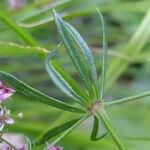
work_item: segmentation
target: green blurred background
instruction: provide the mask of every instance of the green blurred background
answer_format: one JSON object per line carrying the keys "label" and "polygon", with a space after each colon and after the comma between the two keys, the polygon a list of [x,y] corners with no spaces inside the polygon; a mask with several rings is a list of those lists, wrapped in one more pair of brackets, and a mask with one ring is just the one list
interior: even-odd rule
{"label": "green blurred background", "polygon": [[[0,9],[7,11],[10,17],[23,29],[30,33],[38,42],[40,47],[43,47],[50,50],[60,42],[52,16],[52,9],[55,8],[60,15],[66,20],[75,26],[87,42],[92,49],[95,57],[98,70],[100,74],[101,68],[102,33],[101,26],[96,9],[97,6],[102,13],[106,24],[108,48],[108,63],[107,86],[105,98],[109,100],[126,97],[131,95],[150,90],[150,12],[148,15],[148,11],[150,7],[150,0],[28,0],[22,7],[16,8],[10,5],[9,0],[0,0]],[[60,99],[67,99],[67,103],[72,103],[72,100],[68,99],[51,81],[45,69],[44,59],[35,54],[27,53],[28,49],[26,44],[22,40],[10,27],[0,20],[0,70],[8,72],[14,75],[23,81],[47,94]],[[150,150],[150,98],[146,98],[135,102],[116,106],[114,106],[108,109],[108,113],[112,119],[113,125],[118,131],[124,141],[125,144],[129,150]],[[11,109],[13,116],[23,111],[24,117],[21,119],[15,118],[15,124],[11,126],[7,126],[9,132],[22,133],[32,140],[38,136],[47,129],[55,126],[65,121],[69,120],[78,116],[78,114],[67,113],[37,102],[36,103],[17,93],[12,98],[12,100],[6,102],[7,108]],[[90,134],[92,127],[93,118],[91,118],[83,124],[59,143],[64,146],[64,150],[116,150],[117,148],[109,136],[108,136],[100,141],[94,142],[90,142]],[[63,68],[72,75],[82,87],[78,74],[72,64],[65,50],[63,48],[56,58]],[[15,53],[17,46],[12,46],[11,42],[24,46],[23,53]],[[102,124],[100,127],[100,132],[104,130]],[[147,19],[143,19],[147,14]],[[40,147],[36,149],[43,149]]]}

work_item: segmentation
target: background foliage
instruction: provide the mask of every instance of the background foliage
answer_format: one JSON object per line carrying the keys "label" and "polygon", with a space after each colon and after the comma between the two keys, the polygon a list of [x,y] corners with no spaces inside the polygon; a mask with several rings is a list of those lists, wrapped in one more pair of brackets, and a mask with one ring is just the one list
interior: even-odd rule
{"label": "background foliage", "polygon": [[[150,41],[150,13],[148,13],[150,2],[149,0],[128,1],[122,0],[111,0],[107,1],[93,0],[59,0],[55,1],[53,0],[29,1],[23,8],[11,10],[6,0],[0,0],[0,70],[1,70],[11,73],[30,85],[56,98],[65,99],[65,95],[52,83],[46,71],[43,59],[44,55],[44,51],[50,50],[59,43],[59,39],[57,35],[56,28],[52,16],[52,8],[55,8],[64,19],[74,25],[92,48],[96,61],[97,66],[100,73],[101,65],[102,33],[95,7],[98,7],[103,14],[105,19],[107,31],[109,55],[108,57],[107,84],[107,89],[106,98],[109,100],[128,96],[145,91],[150,89],[149,83],[150,79],[150,73],[149,69],[150,65],[150,53],[149,49]],[[149,120],[150,106],[149,98],[145,98],[144,100],[119,106],[108,108],[108,112],[112,119],[114,125],[124,139],[128,148],[134,150],[147,150],[150,146],[150,122]],[[74,116],[70,113],[63,113],[63,111],[58,110],[40,103],[31,102],[25,97],[17,93],[13,97],[11,101],[6,102],[7,107],[13,110],[13,113],[16,114],[20,112],[24,112],[24,118],[16,120],[15,125],[7,127],[10,132],[24,133],[30,138],[35,138],[43,132],[46,128],[50,128],[62,123],[67,119],[72,119],[77,116]],[[100,141],[95,142],[91,142],[89,136],[93,118],[91,118],[76,130],[65,138],[61,143],[65,149],[74,150],[97,150],[100,146],[105,150],[110,148],[115,150],[116,148],[111,139],[107,137]],[[58,62],[81,84],[80,80],[67,55],[65,49],[62,48],[57,57]],[[10,20],[7,20],[7,15]]]}

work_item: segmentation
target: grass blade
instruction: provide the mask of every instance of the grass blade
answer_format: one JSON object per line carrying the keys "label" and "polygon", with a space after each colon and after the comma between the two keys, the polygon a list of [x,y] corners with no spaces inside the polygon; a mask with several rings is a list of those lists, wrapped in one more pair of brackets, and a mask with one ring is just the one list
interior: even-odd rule
{"label": "grass blade", "polygon": [[16,24],[12,19],[13,18],[10,18],[8,14],[5,12],[1,10],[0,11],[0,19],[4,22],[15,32],[22,38],[25,43],[31,46],[37,46],[38,44],[36,40],[28,33]]}
{"label": "grass blade", "polygon": [[38,101],[51,106],[64,110],[73,112],[84,113],[84,111],[80,109],[73,107],[58,100],[48,96],[35,89],[34,89],[21,81],[15,77],[7,73],[0,71],[0,80],[4,81],[8,83],[14,88],[15,88],[16,91],[20,92],[30,98],[36,101]]}

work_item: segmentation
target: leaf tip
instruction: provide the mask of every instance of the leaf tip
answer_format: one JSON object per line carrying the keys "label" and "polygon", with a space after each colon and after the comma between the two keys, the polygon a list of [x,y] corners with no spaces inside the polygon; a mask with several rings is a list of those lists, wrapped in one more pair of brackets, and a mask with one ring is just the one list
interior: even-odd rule
{"label": "leaf tip", "polygon": [[57,14],[54,8],[53,10],[52,10],[54,15],[56,15]]}

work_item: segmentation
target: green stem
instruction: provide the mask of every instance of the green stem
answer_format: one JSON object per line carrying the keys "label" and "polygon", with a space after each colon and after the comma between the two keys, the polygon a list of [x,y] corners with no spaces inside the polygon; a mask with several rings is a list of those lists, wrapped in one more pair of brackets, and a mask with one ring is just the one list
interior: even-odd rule
{"label": "green stem", "polygon": [[99,110],[99,111],[96,115],[98,119],[102,119],[101,120],[108,132],[112,138],[113,140],[116,144],[119,150],[126,150],[126,149],[122,143],[122,141],[121,141],[119,136],[113,128],[111,124],[111,122],[108,115],[107,114],[104,109],[103,109]]}
{"label": "green stem", "polygon": [[149,96],[150,96],[150,91],[146,91],[148,92],[145,92],[135,95],[125,98],[124,98],[110,102],[107,102],[103,104],[107,107],[115,105],[124,103],[132,101],[137,100],[141,98],[143,98]]}
{"label": "green stem", "polygon": [[0,12],[0,20],[1,20],[5,23],[16,33],[22,38],[24,42],[30,46],[37,46],[38,44],[36,40],[27,32],[18,26],[16,22],[14,21],[13,20],[8,13],[4,11],[1,9]]}

